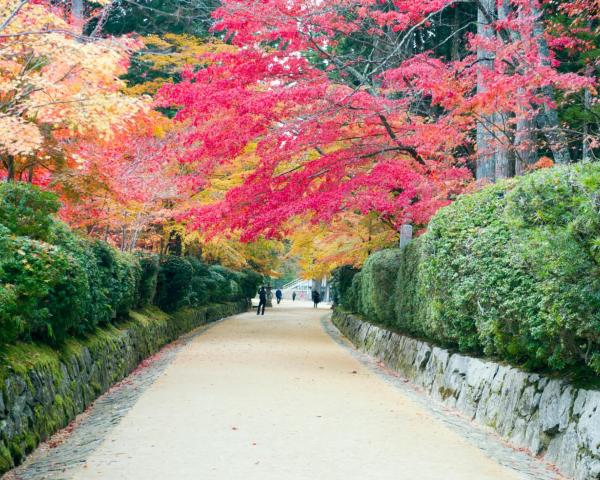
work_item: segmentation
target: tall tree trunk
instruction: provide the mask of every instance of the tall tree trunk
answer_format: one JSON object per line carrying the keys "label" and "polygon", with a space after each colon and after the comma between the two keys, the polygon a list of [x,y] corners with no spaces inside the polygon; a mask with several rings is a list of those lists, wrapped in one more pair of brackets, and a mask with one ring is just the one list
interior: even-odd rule
{"label": "tall tree trunk", "polygon": [[[536,121],[546,138],[553,155],[555,163],[560,164],[570,163],[571,157],[568,147],[568,141],[561,127],[556,109],[545,104],[542,111],[538,116]],[[544,29],[540,19],[541,11],[537,0],[532,3],[532,14],[537,17],[534,26],[533,32],[537,39],[539,52],[542,63],[546,65],[550,65],[550,52],[546,41],[544,37]],[[554,100],[554,89],[550,86],[542,88],[542,92],[550,101]]]}
{"label": "tall tree trunk", "polygon": [[[452,38],[451,49],[450,56],[452,61],[456,61],[459,59],[460,51],[460,35],[454,34]],[[455,32],[459,29],[460,25],[460,10],[459,5],[455,5],[453,10],[452,31]]]}
{"label": "tall tree trunk", "polygon": [[512,136],[509,131],[510,127],[508,124],[508,115],[505,113],[496,113],[494,116],[495,130],[495,145],[494,154],[495,158],[494,167],[494,180],[513,177],[515,174],[515,166],[514,153],[512,150]]}
{"label": "tall tree trunk", "polygon": [[80,22],[84,20],[84,1],[82,0],[72,0],[71,5],[71,13],[74,19]]}
{"label": "tall tree trunk", "polygon": [[[494,122],[493,114],[489,116],[484,116],[477,125],[477,159],[476,176],[477,180],[485,180],[494,181],[496,168],[495,165],[496,158],[495,157],[494,138],[492,129]],[[495,18],[496,4],[495,0],[482,0],[479,2],[478,17],[478,34],[484,37],[493,38],[495,34],[493,27],[488,19]],[[477,52],[479,70],[478,68],[477,90],[479,94],[486,90],[485,71],[493,68],[494,61],[492,53],[480,47]]]}
{"label": "tall tree trunk", "polygon": [[[515,168],[514,153],[512,148],[514,135],[513,129],[509,121],[509,114],[505,112],[497,112],[494,117],[496,142],[495,157],[495,179],[509,178],[515,175]],[[498,11],[497,15],[499,20],[506,19],[509,15],[511,6],[509,0],[502,0],[498,5]],[[498,36],[501,42],[500,32]]]}

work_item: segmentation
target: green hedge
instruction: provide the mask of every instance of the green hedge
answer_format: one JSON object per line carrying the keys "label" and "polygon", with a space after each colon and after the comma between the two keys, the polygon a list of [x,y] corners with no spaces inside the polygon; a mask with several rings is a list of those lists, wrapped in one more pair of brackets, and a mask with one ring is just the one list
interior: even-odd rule
{"label": "green hedge", "polygon": [[376,252],[368,257],[361,272],[360,305],[360,310],[366,316],[373,319],[379,323],[386,325],[392,325],[395,319],[394,308],[394,287],[398,273],[398,265],[401,255],[401,249],[389,249]]}
{"label": "green hedge", "polygon": [[348,293],[351,287],[354,276],[358,273],[358,269],[351,266],[342,266],[334,271],[332,275],[332,280],[331,284],[332,296],[335,306],[340,305],[348,309],[348,305],[344,305],[343,302],[349,300]]}
{"label": "green hedge", "polygon": [[[376,299],[393,274],[389,268],[390,261],[396,264],[395,288],[388,291],[394,299],[394,318],[390,324],[397,330],[429,339],[464,352],[489,355],[532,368],[558,371],[585,366],[600,374],[600,164],[586,164],[544,170],[488,187],[476,193],[462,196],[433,217],[426,233],[414,241],[398,257],[396,252],[372,255],[361,273],[357,275],[341,304],[376,321],[388,323],[391,313],[385,297]],[[374,301],[387,310],[382,316]]]}
{"label": "green hedge", "polygon": [[134,255],[122,253],[104,242],[83,238],[72,231],[55,217],[60,205],[55,195],[28,184],[0,182],[0,342],[5,343],[17,340],[39,340],[53,344],[62,343],[68,336],[84,334],[119,318],[126,318],[130,310],[154,303],[166,311],[171,312],[185,306],[197,307],[217,302],[235,302],[253,297],[262,278],[254,272],[235,272],[219,266],[207,266],[198,259],[169,256],[159,260],[157,256],[140,254]]}
{"label": "green hedge", "polygon": [[198,307],[213,303],[236,302],[242,300],[248,301],[256,295],[259,286],[262,282],[262,276],[252,271],[237,272],[219,265],[208,265],[195,257],[166,256],[161,260],[158,276],[156,303],[160,308],[167,312],[172,312],[185,306]]}

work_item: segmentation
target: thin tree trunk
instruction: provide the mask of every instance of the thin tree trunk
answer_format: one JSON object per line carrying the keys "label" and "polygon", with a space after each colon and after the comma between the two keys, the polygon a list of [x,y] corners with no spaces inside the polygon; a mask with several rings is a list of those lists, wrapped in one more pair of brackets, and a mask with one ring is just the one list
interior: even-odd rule
{"label": "thin tree trunk", "polygon": [[[582,160],[586,162],[591,160],[591,150],[589,144],[589,133],[590,135],[589,122],[586,120],[584,120],[582,134],[583,137],[582,142]],[[584,96],[583,100],[584,110],[586,112],[591,109],[592,101],[592,96],[590,90],[586,89],[584,92]],[[591,68],[588,68],[587,75],[591,77],[592,73]]]}
{"label": "thin tree trunk", "polygon": [[[450,56],[452,61],[456,61],[459,59],[460,35],[455,34],[452,39],[451,48],[451,52]],[[460,22],[460,13],[459,4],[454,6],[452,26],[452,31],[456,32],[459,28]]]}
{"label": "thin tree trunk", "polygon": [[12,155],[7,155],[4,161],[3,162],[6,168],[7,172],[7,176],[6,178],[7,182],[14,182],[15,172],[14,159]]}
{"label": "thin tree trunk", "polygon": [[[489,116],[484,116],[477,125],[477,159],[476,176],[477,180],[488,180],[493,182],[495,179],[495,153],[493,133],[491,131],[494,121],[493,115]],[[478,16],[478,34],[487,38],[493,38],[495,34],[493,27],[488,19],[495,18],[495,0],[481,0],[479,3]],[[491,70],[494,65],[494,60],[491,52],[479,48],[477,52],[478,63],[479,69],[478,68],[477,89],[478,93],[482,93],[486,91],[485,70]]]}
{"label": "thin tree trunk", "polygon": [[[513,144],[512,138],[514,137],[511,126],[508,121],[508,114],[505,112],[499,112],[494,115],[495,145],[495,180],[513,177],[515,172],[514,155],[511,148]],[[510,11],[510,0],[504,0],[498,4],[498,19],[501,20],[508,18]]]}
{"label": "thin tree trunk", "polygon": [[537,160],[537,157],[532,136],[533,122],[529,119],[522,119],[517,121],[515,140],[515,175],[522,175],[527,169],[531,165]]}

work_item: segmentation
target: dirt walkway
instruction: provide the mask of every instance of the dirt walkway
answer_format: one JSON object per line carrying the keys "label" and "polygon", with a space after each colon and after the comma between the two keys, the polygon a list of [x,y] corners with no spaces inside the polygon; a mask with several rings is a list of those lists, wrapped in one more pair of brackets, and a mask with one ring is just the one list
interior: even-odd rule
{"label": "dirt walkway", "polygon": [[319,320],[329,312],[284,303],[261,317],[248,313],[223,321],[185,343],[172,356],[169,364],[137,390],[135,400],[125,409],[122,400],[101,400],[87,423],[76,428],[74,437],[60,448],[41,454],[12,478],[30,479],[55,478],[67,479],[220,480],[359,480],[512,480],[532,477],[502,466],[477,447],[481,442],[466,439],[434,415],[425,405],[385,380],[332,339],[324,330]]}
{"label": "dirt walkway", "polygon": [[30,456],[24,465],[2,477],[7,480],[166,480],[390,480],[555,480],[559,477],[536,460],[505,446],[494,437],[440,407],[399,378],[380,368],[373,360],[351,348],[328,320],[328,310],[309,308],[309,303],[283,303],[260,317],[248,312],[199,330],[164,349],[146,366],[101,397],[87,413],[79,417],[71,433],[61,432]]}

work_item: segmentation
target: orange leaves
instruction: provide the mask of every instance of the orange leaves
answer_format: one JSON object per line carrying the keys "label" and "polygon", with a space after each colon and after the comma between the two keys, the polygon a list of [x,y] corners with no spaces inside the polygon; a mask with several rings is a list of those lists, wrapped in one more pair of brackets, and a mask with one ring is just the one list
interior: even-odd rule
{"label": "orange leaves", "polygon": [[[6,113],[2,121],[6,126],[10,122],[13,128],[0,130],[0,148],[7,152],[18,150],[20,154],[35,155],[48,135],[42,134],[42,130],[62,132],[56,140],[65,139],[64,131],[70,140],[85,133],[92,133],[102,138],[110,138],[129,119],[137,112],[149,108],[139,99],[125,96],[119,93],[123,85],[118,76],[126,72],[128,51],[132,45],[130,41],[118,42],[113,39],[104,40],[79,38],[79,32],[54,13],[50,7],[40,3],[27,3],[17,10],[13,0],[0,0],[0,22],[8,22],[0,37],[0,54],[3,60],[0,64],[0,110]],[[15,134],[27,131],[26,139],[15,145]]]}

